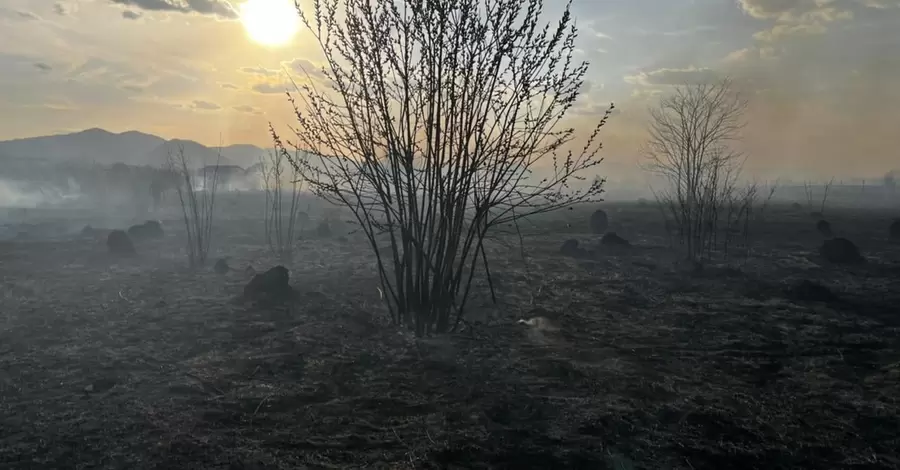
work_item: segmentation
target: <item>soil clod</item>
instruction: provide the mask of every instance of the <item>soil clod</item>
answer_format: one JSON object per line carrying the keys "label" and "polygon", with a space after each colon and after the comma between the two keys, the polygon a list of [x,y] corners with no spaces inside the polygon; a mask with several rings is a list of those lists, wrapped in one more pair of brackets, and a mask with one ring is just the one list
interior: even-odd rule
{"label": "soil clod", "polygon": [[125,232],[121,230],[112,230],[107,237],[107,247],[110,253],[121,256],[134,255],[136,252],[133,242]]}
{"label": "soil clod", "polygon": [[592,232],[596,234],[601,234],[605,233],[608,228],[608,217],[605,211],[601,209],[598,209],[591,215],[590,220],[590,224]]}
{"label": "soil clod", "polygon": [[587,256],[587,251],[579,246],[579,242],[574,239],[570,239],[565,241],[562,245],[560,249],[560,253],[565,256],[580,258]]}
{"label": "soil clod", "polygon": [[833,237],[833,233],[832,230],[831,225],[828,221],[824,220],[819,220],[816,225],[816,230],[823,236],[827,238]]}
{"label": "soil clod", "polygon": [[159,239],[164,237],[164,232],[160,223],[156,221],[149,220],[141,224],[130,226],[127,232],[130,238],[136,241],[155,239]]}
{"label": "soil clod", "polygon": [[214,271],[219,274],[226,274],[230,269],[228,264],[226,258],[219,258],[214,265]]}
{"label": "soil clod", "polygon": [[281,301],[289,299],[293,292],[289,282],[289,273],[288,269],[280,265],[272,268],[261,274],[256,274],[244,288],[243,293],[245,298],[250,300],[265,301]]}
{"label": "soil clod", "polygon": [[837,264],[860,264],[865,263],[865,259],[861,254],[857,246],[851,241],[842,237],[829,239],[825,241],[820,248],[820,253],[827,261]]}
{"label": "soil clod", "polygon": [[828,287],[816,282],[805,279],[791,285],[787,290],[786,295],[792,300],[803,302],[823,302],[830,303],[839,300],[837,296]]}
{"label": "soil clod", "polygon": [[605,233],[600,242],[604,246],[623,247],[627,247],[631,246],[630,242],[624,238],[618,235],[614,232]]}

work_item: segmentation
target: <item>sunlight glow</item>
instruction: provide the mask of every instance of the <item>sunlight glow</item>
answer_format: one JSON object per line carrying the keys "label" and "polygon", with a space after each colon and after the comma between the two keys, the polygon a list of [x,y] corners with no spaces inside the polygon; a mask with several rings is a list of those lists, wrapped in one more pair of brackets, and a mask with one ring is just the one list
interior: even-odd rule
{"label": "sunlight glow", "polygon": [[300,19],[293,0],[248,0],[240,6],[240,15],[242,23],[249,37],[256,42],[268,46],[278,46],[288,44],[300,29]]}

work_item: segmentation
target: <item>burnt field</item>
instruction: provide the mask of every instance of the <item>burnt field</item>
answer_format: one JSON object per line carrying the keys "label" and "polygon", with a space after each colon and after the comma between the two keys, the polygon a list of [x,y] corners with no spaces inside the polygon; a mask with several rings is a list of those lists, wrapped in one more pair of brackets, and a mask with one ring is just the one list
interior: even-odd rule
{"label": "burnt field", "polygon": [[[589,260],[561,256],[559,246],[572,237],[590,249],[599,246],[587,223],[590,209],[560,212],[522,224],[522,247],[517,233],[499,233],[489,247],[498,300],[495,306],[485,285],[480,285],[467,323],[457,334],[419,340],[390,326],[379,296],[372,255],[360,237],[343,231],[328,239],[303,235],[289,269],[298,299],[282,308],[253,305],[239,300],[251,264],[258,272],[275,265],[262,241],[259,211],[225,199],[215,224],[212,260],[227,255],[232,272],[187,271],[181,223],[176,216],[162,218],[167,237],[137,244],[136,258],[113,258],[102,241],[67,234],[80,223],[72,213],[51,239],[23,235],[0,246],[0,468],[221,469],[384,468],[786,469],[791,468],[887,469],[900,467],[900,248],[888,241],[888,225],[895,214],[834,209],[827,212],[835,234],[855,241],[869,262],[851,266],[830,265],[816,253],[823,240],[809,214],[786,207],[771,207],[757,229],[750,255],[696,272],[682,266],[664,234],[658,211],[649,205],[604,203],[612,230],[633,242],[632,248],[599,248]],[[831,288],[835,299],[814,298],[794,287],[805,280]]]}

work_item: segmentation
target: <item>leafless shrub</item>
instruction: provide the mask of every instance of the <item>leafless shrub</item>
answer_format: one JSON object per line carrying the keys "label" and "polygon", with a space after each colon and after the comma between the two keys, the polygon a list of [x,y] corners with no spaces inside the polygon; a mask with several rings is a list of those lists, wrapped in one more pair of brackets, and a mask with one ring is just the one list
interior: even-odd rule
{"label": "leafless shrub", "polygon": [[[568,6],[557,24],[542,25],[543,0],[313,0],[313,9],[300,15],[316,38],[328,65],[321,70],[326,87],[306,83],[297,85],[299,101],[291,96],[299,124],[294,130],[299,146],[313,155],[311,163],[296,162],[315,194],[352,212],[376,256],[382,290],[393,320],[414,330],[419,335],[454,330],[460,325],[476,272],[483,270],[490,285],[489,264],[484,246],[485,236],[492,228],[521,218],[591,200],[602,193],[602,178],[586,181],[583,175],[600,163],[597,135],[611,112],[611,108],[574,152],[565,150],[573,143],[574,129],[562,127],[561,121],[576,100],[588,65],[573,60],[576,31]],[[383,252],[375,236],[387,235],[391,248]]]}
{"label": "leafless shrub", "polygon": [[647,168],[661,175],[666,180],[667,188],[654,192],[663,212],[667,226],[675,231],[673,235],[685,249],[686,258],[695,262],[704,256],[709,257],[719,244],[720,229],[723,222],[727,230],[742,217],[747,217],[758,190],[754,184],[742,190],[737,187],[744,157],[729,146],[736,139],[743,125],[742,117],[747,103],[733,88],[731,80],[725,79],[718,82],[676,87],[675,91],[650,110],[649,138],[644,148],[648,163]]}
{"label": "leafless shrub", "polygon": [[270,132],[273,136],[274,150],[269,152],[268,160],[260,156],[260,173],[263,180],[265,193],[264,225],[266,242],[271,252],[285,262],[291,262],[293,258],[293,250],[298,228],[302,231],[303,227],[298,227],[299,202],[302,194],[302,176],[299,171],[300,165],[292,165],[291,161],[301,162],[306,157],[296,148],[292,157],[270,125]]}
{"label": "leafless shrub", "polygon": [[178,176],[178,183],[175,187],[178,195],[187,236],[187,251],[190,268],[203,267],[206,262],[212,236],[212,226],[217,188],[219,163],[222,155],[218,153],[215,166],[204,166],[202,171],[198,174],[200,181],[196,180],[190,166],[189,161],[185,154],[183,145],[179,145],[175,151],[169,151],[167,161],[169,170]]}

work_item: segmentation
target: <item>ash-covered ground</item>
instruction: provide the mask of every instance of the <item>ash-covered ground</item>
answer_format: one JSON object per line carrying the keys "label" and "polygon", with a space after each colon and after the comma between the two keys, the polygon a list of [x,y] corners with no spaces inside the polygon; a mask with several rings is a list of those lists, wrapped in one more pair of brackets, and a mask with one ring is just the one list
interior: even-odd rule
{"label": "ash-covered ground", "polygon": [[[297,299],[285,307],[265,307],[239,301],[249,264],[258,272],[277,264],[264,245],[259,208],[235,195],[223,197],[214,227],[212,260],[227,256],[230,273],[186,269],[183,226],[176,212],[162,218],[166,238],[138,243],[136,258],[110,257],[102,238],[80,236],[80,227],[121,228],[76,211],[30,211],[30,223],[6,226],[18,235],[0,244],[0,467],[5,469],[96,468],[121,469],[469,468],[678,469],[899,468],[900,460],[900,245],[888,242],[888,226],[895,214],[834,208],[827,212],[834,234],[855,241],[868,263],[846,266],[826,263],[817,251],[823,240],[808,212],[788,207],[772,206],[756,229],[750,254],[696,271],[682,265],[664,233],[658,210],[648,205],[603,203],[613,231],[631,241],[632,248],[602,248],[588,226],[590,209],[564,211],[522,224],[522,248],[518,233],[498,234],[489,247],[498,303],[493,304],[484,282],[479,286],[466,327],[456,334],[420,340],[389,325],[379,295],[372,254],[360,236],[344,232],[325,238],[302,233],[293,263],[287,264]],[[558,247],[573,237],[595,252],[585,260],[562,256]],[[809,285],[828,287],[835,298],[810,295]]]}

